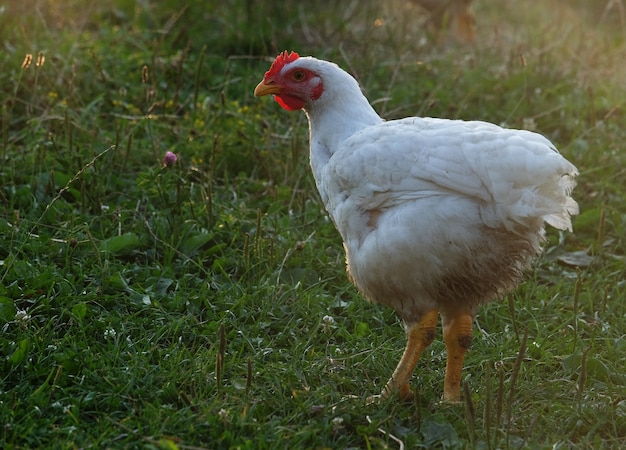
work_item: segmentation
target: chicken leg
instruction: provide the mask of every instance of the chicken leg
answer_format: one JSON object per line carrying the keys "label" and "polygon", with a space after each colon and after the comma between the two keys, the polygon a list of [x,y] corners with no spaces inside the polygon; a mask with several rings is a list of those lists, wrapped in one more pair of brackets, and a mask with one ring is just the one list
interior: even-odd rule
{"label": "chicken leg", "polygon": [[464,358],[466,353],[470,346],[472,339],[472,329],[473,315],[468,311],[446,311],[443,315],[443,336],[446,347],[447,357],[446,373],[445,375],[443,400],[449,402],[456,402],[460,401],[460,387]]}
{"label": "chicken leg", "polygon": [[438,311],[435,309],[425,313],[423,317],[417,322],[408,325],[407,330],[407,343],[404,353],[393,374],[387,383],[382,393],[382,397],[385,398],[397,390],[401,400],[411,400],[413,395],[410,389],[409,381],[415,367],[424,349],[430,345],[434,339],[438,320]]}

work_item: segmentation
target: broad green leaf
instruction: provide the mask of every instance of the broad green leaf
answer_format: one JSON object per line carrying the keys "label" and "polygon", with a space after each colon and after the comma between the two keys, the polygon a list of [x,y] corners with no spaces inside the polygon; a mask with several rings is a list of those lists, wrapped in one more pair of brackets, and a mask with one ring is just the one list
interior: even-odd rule
{"label": "broad green leaf", "polygon": [[101,243],[101,250],[107,253],[117,254],[124,253],[128,252],[134,249],[140,245],[140,239],[136,234],[132,233],[128,233],[112,237],[107,239]]}
{"label": "broad green leaf", "polygon": [[181,243],[180,247],[180,251],[189,256],[190,256],[196,252],[213,238],[212,234],[204,233],[200,233],[187,238]]}
{"label": "broad green leaf", "polygon": [[155,280],[152,286],[152,292],[158,297],[163,297],[166,295],[169,288],[174,282],[174,280],[167,278],[159,278]]}
{"label": "broad green leaf", "polygon": [[163,450],[178,450],[179,448],[176,443],[169,439],[163,438],[158,441],[159,448]]}
{"label": "broad green leaf", "polygon": [[354,330],[354,332],[355,336],[360,337],[366,337],[372,334],[368,324],[364,322],[359,322],[355,325]]}
{"label": "broad green leaf", "polygon": [[559,255],[557,259],[565,264],[576,267],[585,267],[589,266],[594,262],[595,258],[588,254],[586,250],[581,250],[579,251],[569,252],[565,252]]}
{"label": "broad green leaf", "polygon": [[87,308],[86,303],[82,302],[77,304],[72,307],[72,312],[80,322],[83,320],[85,316],[87,311]]}
{"label": "broad green leaf", "polygon": [[574,218],[574,229],[578,230],[589,226],[592,227],[596,227],[599,225],[601,214],[601,208],[592,208],[584,211],[579,215]]}
{"label": "broad green leaf", "polygon": [[28,354],[30,346],[30,339],[28,338],[20,340],[17,347],[13,353],[9,358],[10,362],[15,365],[19,364],[25,360]]}
{"label": "broad green leaf", "polygon": [[16,309],[13,300],[9,298],[5,297],[0,297],[0,324],[5,324],[3,323],[9,322],[15,319]]}
{"label": "broad green leaf", "polygon": [[141,293],[136,290],[132,289],[119,271],[111,276],[108,280],[111,286],[116,289],[122,290],[128,293],[133,303],[139,304],[150,305],[152,304],[152,300],[149,295]]}

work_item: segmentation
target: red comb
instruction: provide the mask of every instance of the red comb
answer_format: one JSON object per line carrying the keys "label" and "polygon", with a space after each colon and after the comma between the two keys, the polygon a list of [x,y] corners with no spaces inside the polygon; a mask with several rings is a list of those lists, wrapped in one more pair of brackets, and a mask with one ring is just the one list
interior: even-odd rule
{"label": "red comb", "polygon": [[275,75],[280,72],[280,71],[285,64],[290,63],[294,61],[299,58],[299,54],[293,51],[289,53],[285,50],[276,57],[269,70],[265,73],[265,77],[270,77]]}

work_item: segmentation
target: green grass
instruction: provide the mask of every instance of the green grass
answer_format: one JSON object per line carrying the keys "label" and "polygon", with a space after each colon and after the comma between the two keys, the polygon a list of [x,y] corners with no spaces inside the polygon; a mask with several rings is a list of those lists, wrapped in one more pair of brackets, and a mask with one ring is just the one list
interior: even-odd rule
{"label": "green grass", "polygon": [[[324,2],[211,2],[143,2],[131,0],[100,2],[38,0],[0,5],[0,100],[2,127],[0,133],[0,442],[3,448],[399,448],[398,439],[408,448],[618,448],[626,434],[626,380],[623,357],[626,347],[626,277],[624,247],[626,217],[625,22],[617,5],[605,11],[610,2],[476,2],[478,38],[474,47],[430,40],[420,27],[424,17],[403,2]],[[415,372],[416,402],[367,403],[367,397],[380,391],[401,355],[406,339],[394,312],[363,301],[346,278],[341,243],[318,198],[307,163],[307,124],[303,113],[288,114],[268,99],[255,99],[251,93],[275,54],[285,48],[334,60],[357,75],[375,108],[386,118],[421,115],[483,120],[534,129],[548,136],[582,172],[574,195],[582,208],[571,235],[550,231],[545,253],[525,284],[501,302],[491,304],[479,311],[474,342],[464,369],[465,404],[440,404],[446,355],[440,338],[428,349]],[[166,150],[180,157],[172,168],[161,167]],[[22,67],[26,54],[34,55],[29,67]]]}

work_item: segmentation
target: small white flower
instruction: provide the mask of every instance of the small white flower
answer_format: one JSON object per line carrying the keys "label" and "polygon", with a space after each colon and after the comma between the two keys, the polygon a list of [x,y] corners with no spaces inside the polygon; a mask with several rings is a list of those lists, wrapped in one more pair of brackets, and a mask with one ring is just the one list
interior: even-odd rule
{"label": "small white flower", "polygon": [[330,325],[335,323],[335,319],[331,316],[330,315],[326,315],[322,318],[323,322],[327,325]]}
{"label": "small white flower", "polygon": [[336,417],[332,420],[334,428],[339,428],[343,426],[344,420],[342,417]]}
{"label": "small white flower", "polygon": [[60,402],[59,401],[55,401],[51,406],[54,408],[62,410],[65,414],[69,413],[71,410],[71,405],[64,405]]}
{"label": "small white flower", "polygon": [[15,319],[19,321],[25,322],[31,319],[30,313],[29,315],[26,310],[17,310],[16,314],[15,315]]}
{"label": "small white flower", "polygon": [[111,327],[108,327],[104,332],[104,338],[106,339],[111,338],[111,339],[116,337],[117,333],[115,329]]}
{"label": "small white flower", "polygon": [[229,419],[229,413],[225,408],[224,410],[223,408],[219,410],[218,415],[221,420],[226,421]]}

